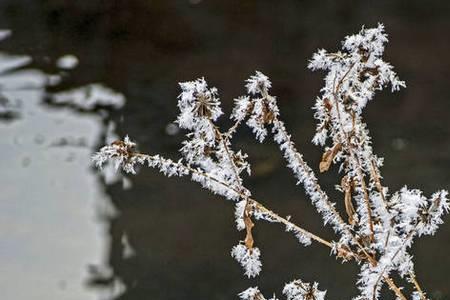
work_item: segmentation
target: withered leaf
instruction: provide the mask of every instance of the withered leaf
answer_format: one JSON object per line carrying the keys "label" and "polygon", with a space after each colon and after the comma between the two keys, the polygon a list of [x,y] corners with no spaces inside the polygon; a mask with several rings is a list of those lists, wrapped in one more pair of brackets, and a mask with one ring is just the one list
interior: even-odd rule
{"label": "withered leaf", "polygon": [[351,259],[353,255],[353,254],[349,247],[345,245],[341,245],[337,250],[337,257],[341,258],[345,261],[347,261]]}
{"label": "withered leaf", "polygon": [[123,141],[119,140],[116,140],[112,142],[111,145],[116,145],[121,147],[125,147],[125,143]]}
{"label": "withered leaf", "polygon": [[262,120],[264,124],[270,124],[272,123],[274,119],[274,115],[272,111],[268,105],[267,103],[263,102],[263,109]]}
{"label": "withered leaf", "polygon": [[251,219],[247,210],[247,208],[244,213],[244,222],[246,229],[246,236],[244,242],[246,247],[251,250],[252,249],[254,244],[254,240],[252,234],[252,229],[254,226],[254,224]]}
{"label": "withered leaf", "polygon": [[354,217],[356,213],[352,201],[352,193],[353,185],[351,181],[349,180],[347,176],[344,176],[341,181],[341,186],[344,191],[344,201],[346,212],[348,216],[348,221],[350,225],[354,225],[356,221]]}
{"label": "withered leaf", "polygon": [[375,183],[376,187],[380,193],[383,193],[383,188],[381,184],[380,177],[376,170],[376,165],[373,160],[372,162],[371,160],[371,167],[370,172],[373,179]]}
{"label": "withered leaf", "polygon": [[330,167],[334,158],[341,148],[341,143],[337,143],[330,149],[329,149],[323,154],[322,159],[319,165],[319,171],[322,173],[329,170]]}
{"label": "withered leaf", "polygon": [[328,98],[324,98],[323,102],[325,107],[328,111],[331,111],[332,107],[332,103],[331,102]]}

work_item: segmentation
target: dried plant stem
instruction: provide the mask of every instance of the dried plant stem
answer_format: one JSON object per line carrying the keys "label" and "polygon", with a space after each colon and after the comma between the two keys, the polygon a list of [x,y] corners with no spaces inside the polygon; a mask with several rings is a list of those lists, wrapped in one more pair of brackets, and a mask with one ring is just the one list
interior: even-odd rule
{"label": "dried plant stem", "polygon": [[424,292],[421,287],[414,273],[412,272],[410,272],[409,275],[409,277],[415,288],[418,293],[420,294],[421,300],[425,300],[427,299]]}
{"label": "dried plant stem", "polygon": [[[352,145],[350,143],[350,137],[344,129],[340,112],[340,107],[338,99],[338,92],[347,75],[348,75],[354,66],[354,64],[352,64],[344,75],[339,81],[333,93],[334,97],[335,108],[337,113],[338,118],[340,127],[342,132],[345,136],[346,141],[348,145],[347,149],[348,149],[351,158],[356,162],[358,166],[357,171],[361,188],[363,192],[368,218],[369,227],[370,233],[370,237],[371,241],[374,241],[374,233],[372,211],[370,205],[369,197],[364,177],[362,173],[362,166],[359,160],[356,156],[353,151]],[[341,141],[342,144],[345,144],[345,141]]]}
{"label": "dried plant stem", "polygon": [[[222,132],[215,123],[223,113],[216,88],[210,88],[204,78],[180,83],[181,91],[178,103],[180,112],[176,121],[181,129],[189,130],[180,150],[183,156],[178,162],[156,155],[148,155],[134,151],[136,144],[127,137],[103,147],[93,155],[93,160],[100,169],[109,159],[125,172],[135,174],[134,166],[147,164],[167,176],[186,176],[206,189],[231,201],[235,206],[236,225],[238,230],[246,230],[245,240],[233,247],[231,254],[240,264],[249,278],[257,276],[261,272],[260,249],[254,245],[252,230],[258,220],[276,223],[296,237],[301,244],[308,246],[314,241],[329,248],[332,255],[345,261],[354,259],[361,267],[357,284],[361,294],[357,299],[378,300],[384,283],[393,291],[397,299],[407,300],[402,290],[391,277],[396,270],[402,277],[409,271],[408,280],[414,287],[413,298],[427,299],[418,282],[413,267],[412,257],[408,252],[415,236],[432,235],[443,221],[442,216],[450,211],[448,192],[444,190],[434,193],[431,198],[424,197],[420,190],[405,187],[388,198],[387,189],[381,182],[382,177],[379,169],[383,160],[373,153],[371,139],[366,125],[363,121],[362,112],[375,93],[390,84],[393,92],[405,86],[389,64],[381,59],[387,39],[383,24],[369,30],[364,28],[357,34],[345,38],[341,51],[335,54],[329,54],[323,48],[317,51],[308,65],[310,69],[328,71],[323,89],[314,106],[314,118],[318,121],[317,130],[312,141],[315,145],[326,146],[319,167],[320,173],[328,171],[332,164],[340,164],[340,171],[344,173],[336,189],[345,193],[344,198],[348,221],[341,217],[341,212],[319,183],[315,173],[298,150],[280,117],[276,97],[269,94],[272,84],[268,77],[257,71],[246,82],[247,95],[234,99],[235,105],[230,116],[234,123],[227,131]],[[332,227],[336,234],[337,241],[329,241],[293,223],[289,217],[283,217],[252,198],[250,190],[245,187],[241,172],[246,171],[250,174],[250,167],[247,154],[234,150],[231,144],[234,134],[242,123],[250,127],[259,142],[263,142],[270,130],[290,170],[325,223]],[[283,290],[288,299],[324,299],[325,293],[317,289],[318,284],[304,283],[299,279],[286,284]],[[239,295],[242,300],[266,300],[257,287],[248,289]],[[356,200],[357,208],[352,205]]]}
{"label": "dried plant stem", "polygon": [[[356,245],[358,245],[360,251],[362,251],[366,258],[373,266],[377,266],[377,261],[367,252],[365,248],[348,228],[345,222],[335,208],[328,199],[327,195],[322,190],[319,184],[315,181],[316,186],[315,187],[320,193],[320,194],[325,196],[328,207],[339,221],[341,224],[345,224],[343,227],[347,234],[349,234]],[[385,280],[400,299],[406,300],[406,298],[399,288],[395,284],[389,276],[384,276]],[[302,158],[295,147],[291,144],[293,149],[291,150],[294,151],[299,164],[302,166],[306,173],[314,174],[311,169]],[[283,124],[275,116],[274,121],[274,126],[277,126],[277,122],[280,128],[285,128],[279,125]],[[332,244],[323,243],[319,240],[324,240],[320,238],[318,239],[315,238],[313,239],[329,247],[332,247]],[[290,141],[290,136],[286,131],[282,131],[286,139]],[[347,249],[339,248],[338,251],[342,251],[348,253]],[[351,251],[352,256],[356,258],[359,256]],[[312,175],[313,179],[316,176]]]}
{"label": "dried plant stem", "polygon": [[[406,296],[405,296],[401,290],[389,276],[385,275],[383,275],[383,277],[385,281],[389,286],[389,287],[396,295],[399,299],[403,300],[407,300]],[[366,252],[365,251],[366,257],[367,259],[372,266],[374,267],[379,263],[373,257]]]}
{"label": "dried plant stem", "polygon": [[[289,134],[283,130],[282,132],[286,140],[290,140],[290,150],[295,153],[295,158],[296,156],[297,161],[304,171],[304,173],[310,175],[310,177],[314,183],[314,187],[317,192],[322,195],[324,199],[322,199],[325,204],[326,202],[327,209],[329,209],[333,214],[339,222],[343,228],[347,228],[347,224],[336,209],[332,202],[329,199],[326,193],[322,189],[317,180],[312,170],[309,166],[303,159],[301,155],[295,147],[294,147]],[[274,119],[274,126],[277,126],[281,128],[283,127],[281,125],[282,123],[276,116]]]}
{"label": "dried plant stem", "polygon": [[345,74],[342,77],[339,81],[337,85],[336,86],[335,93],[340,90],[340,88],[344,81],[347,77],[353,68],[356,64],[354,61],[349,67]]}
{"label": "dried plant stem", "polygon": [[[371,240],[373,241],[374,234],[373,227],[372,215],[367,187],[362,172],[362,166],[360,161],[353,153],[351,145],[349,145],[349,149],[350,155],[358,164],[358,175],[361,186],[363,190],[367,211],[369,219],[369,224],[371,232]],[[371,168],[371,176],[375,183],[375,185],[382,198],[385,207],[387,210],[387,203],[381,183],[380,179],[379,170],[374,162],[373,153],[370,158]],[[336,86],[334,94],[336,109],[342,132],[347,135],[346,136],[347,141],[350,141],[349,137],[343,129],[342,121],[341,119],[339,107],[339,102],[337,99],[337,95],[343,82],[354,66],[354,64],[352,64]],[[401,291],[389,277],[383,275],[384,278],[394,292],[402,299],[406,299]],[[413,273],[410,273],[409,275],[416,289],[420,294],[422,299],[426,299],[425,295]],[[398,254],[401,248],[401,246],[396,253],[393,258]],[[390,235],[388,235],[385,244],[387,244]],[[368,258],[371,256],[367,256]]]}
{"label": "dried plant stem", "polygon": [[[312,233],[284,218],[280,216],[276,213],[265,207],[260,203],[255,200],[251,199],[252,204],[254,204],[257,210],[262,213],[269,215],[274,221],[281,223],[287,226],[288,227],[295,229],[293,230],[299,232],[315,241],[320,243],[330,248],[333,248],[333,243],[330,242]],[[342,251],[348,254],[350,254],[354,255],[354,253],[349,251],[342,248],[340,248],[339,251]]]}
{"label": "dried plant stem", "polygon": [[[326,193],[322,189],[318,183],[311,168],[307,164],[303,159],[298,150],[294,147],[292,141],[290,144],[292,153],[293,151],[296,155],[295,156],[299,165],[301,165],[305,173],[309,175],[313,180],[315,189],[319,192],[319,194],[323,196],[323,200],[326,204],[328,209],[330,210],[341,225],[343,229],[352,239],[355,244],[359,246],[361,251],[367,256],[370,257],[370,256],[365,249],[350,230],[348,227],[347,223],[343,220],[341,216],[333,204],[329,199]],[[280,128],[284,128],[284,126],[281,126],[281,120],[280,122],[276,116],[274,119],[274,126],[279,126]],[[290,136],[284,129],[282,132],[286,139],[290,141]]]}
{"label": "dried plant stem", "polygon": [[[296,231],[301,233],[315,241],[332,249],[334,248],[333,243],[328,241],[280,216],[276,213],[267,208],[258,201],[247,196],[243,192],[216,178],[203,172],[181,163],[180,162],[176,163],[170,160],[162,158],[159,156],[154,156],[136,152],[128,153],[131,157],[135,156],[140,158],[143,160],[156,160],[154,159],[163,160],[175,164],[180,168],[185,170],[187,174],[194,174],[208,179],[219,184],[228,189],[232,190],[244,199],[248,199],[259,211],[268,215],[272,219],[287,226],[295,229]],[[365,249],[348,229],[347,229],[353,240],[364,254],[367,260],[374,266],[376,266],[377,262]],[[385,280],[400,299],[407,300],[401,291],[388,276],[384,276]],[[349,257],[352,257],[359,261],[359,256],[354,252],[348,249],[338,247],[337,249],[338,253],[345,254]],[[340,217],[339,213],[336,211],[337,216]],[[334,209],[334,205],[330,207]]]}
{"label": "dried plant stem", "polygon": [[[371,159],[371,174],[372,178],[375,182],[377,189],[381,196],[386,209],[387,211],[387,203],[381,183],[379,170],[375,164],[373,159]],[[415,272],[410,271],[409,274],[410,281],[413,283],[414,287],[419,294],[420,294],[421,300],[426,300],[427,298],[416,277],[414,273]],[[386,246],[389,241],[390,235],[389,233],[386,239],[385,244]]]}
{"label": "dried plant stem", "polygon": [[[284,135],[285,139],[289,141],[290,150],[295,153],[295,156],[299,164],[303,169],[305,174],[308,174],[312,182],[314,182],[314,187],[319,194],[322,195],[322,200],[327,206],[327,207],[333,214],[338,221],[341,226],[341,229],[345,231],[345,233],[349,235],[353,241],[367,257],[371,257],[370,256],[362,245],[350,230],[347,225],[338,212],[333,204],[329,199],[326,193],[322,189],[318,183],[313,171],[312,170],[303,159],[302,157],[291,141],[290,136],[285,130],[281,130],[282,134]],[[274,119],[274,125],[284,129],[284,127],[276,116]]]}
{"label": "dried plant stem", "polygon": [[[345,231],[351,235],[351,233],[348,228],[347,224],[336,209],[334,205],[330,201],[326,193],[322,189],[317,180],[312,170],[309,166],[303,159],[301,155],[295,147],[289,135],[286,131],[283,122],[280,121],[275,114],[272,121],[274,128],[278,128],[283,136],[284,140],[287,141],[288,146],[290,151],[295,154],[295,158],[302,169],[304,174],[307,174],[310,180],[314,185],[314,190],[322,197],[321,201],[325,204],[327,208],[333,215],[336,219],[339,225],[340,229]],[[262,95],[266,100],[273,96],[269,95],[267,90],[262,90]]]}
{"label": "dried plant stem", "polygon": [[[261,212],[269,215],[271,219],[290,227],[294,228],[295,230],[324,245],[331,248],[334,247],[332,243],[322,238],[299,226],[280,216],[276,213],[266,207],[258,201],[244,194],[243,192],[232,187],[228,184],[216,178],[198,170],[182,164],[179,164],[180,167],[184,168],[187,172],[201,176],[213,181],[233,191],[240,195],[244,199],[246,199],[252,204]],[[139,153],[132,153],[133,156],[138,156],[151,159],[155,157],[147,154]],[[350,253],[348,250],[341,248],[339,250],[346,253]]]}
{"label": "dried plant stem", "polygon": [[236,132],[237,128],[241,125],[242,119],[237,120],[224,134],[225,139],[230,140],[230,139],[235,132]]}
{"label": "dried plant stem", "polygon": [[369,195],[364,176],[361,170],[362,167],[360,162],[358,158],[352,153],[351,154],[358,164],[358,171],[357,169],[359,179],[363,193],[368,216],[369,228],[371,233],[370,238],[373,243],[374,240],[374,229],[372,211],[370,205]]}
{"label": "dried plant stem", "polygon": [[[333,248],[333,243],[330,242],[297,225],[267,208],[257,200],[249,197],[243,193],[243,192],[232,187],[228,184],[216,178],[198,170],[185,165],[179,163],[178,165],[183,168],[188,172],[192,174],[200,175],[221,185],[235,192],[240,195],[243,199],[247,199],[249,203],[250,202],[261,212],[266,214],[270,216],[270,218],[289,227],[293,228],[297,231],[301,233],[315,241],[320,243],[330,248]],[[155,157],[150,155],[141,153],[132,153],[133,156],[139,156],[146,159],[152,159]],[[351,254],[354,258],[358,257],[353,252],[343,248],[337,249],[342,253]]]}
{"label": "dried plant stem", "polygon": [[[309,237],[313,240],[322,244],[330,248],[333,248],[333,244],[330,242],[302,228],[263,206],[258,202],[252,199],[252,200],[256,205],[257,209],[261,212],[267,213],[269,215],[275,220],[287,226],[289,226]],[[403,300],[407,300],[401,290],[389,276],[383,275],[384,280],[386,281],[392,291],[396,294],[398,298]],[[353,252],[343,248],[338,248],[337,251],[348,256],[359,260],[358,255]],[[377,262],[371,255],[366,252],[364,248],[360,245],[361,249],[365,254],[366,258],[373,266],[377,266]]]}
{"label": "dried plant stem", "polygon": [[[308,174],[314,183],[316,191],[323,196],[322,200],[326,203],[327,207],[334,215],[345,232],[351,237],[353,242],[358,246],[360,251],[364,254],[366,258],[373,266],[377,266],[377,261],[372,257],[349,229],[346,223],[342,218],[318,183],[313,171],[303,159],[291,140],[290,136],[286,131],[283,124],[275,114],[273,121],[273,126],[281,130],[285,140],[289,142],[288,144],[291,149],[290,150],[295,153],[296,160],[302,168],[305,174]],[[359,174],[363,189],[365,193],[365,200],[368,213],[371,233],[371,240],[373,241],[374,234],[372,216],[367,189],[361,172],[361,168],[359,168]],[[387,276],[383,276],[391,289],[401,300],[406,300],[406,298],[400,289],[396,285],[391,278]],[[328,242],[329,244],[321,242],[321,238],[311,238],[331,248],[332,244]],[[353,67],[352,65],[343,78],[339,81],[338,86],[340,86],[347,75]],[[271,97],[267,91],[263,90],[261,95],[265,98]],[[353,257],[357,258],[359,256],[353,252],[351,252]],[[348,251],[339,247],[338,251],[342,250],[348,253]],[[339,115],[339,106],[335,107]],[[352,151],[351,153],[352,157],[354,155]],[[337,103],[337,98],[334,99]],[[341,124],[341,128],[343,128],[342,123]],[[340,115],[338,117],[340,120]]]}
{"label": "dried plant stem", "polygon": [[[215,128],[216,134],[219,140],[222,144],[225,150],[225,153],[234,173],[236,182],[239,186],[240,191],[240,195],[244,198],[246,202],[242,217],[246,228],[245,244],[248,249],[252,249],[254,244],[254,238],[253,240],[252,230],[255,224],[252,222],[249,207],[249,198],[250,192],[243,185],[242,180],[239,174],[237,167],[231,154],[228,144],[228,140],[229,136],[224,136],[220,130],[214,124],[211,120],[209,120],[211,125]],[[233,133],[235,129],[234,126],[238,126],[240,122],[236,122],[233,127],[232,126],[228,132]],[[245,195],[243,193],[244,191],[248,191]]]}
{"label": "dried plant stem", "polygon": [[401,290],[400,289],[393,281],[390,277],[386,276],[384,276],[384,278],[388,285],[391,290],[396,294],[399,299],[404,300],[408,300]]}
{"label": "dried plant stem", "polygon": [[382,198],[385,207],[387,210],[387,203],[383,189],[381,182],[380,176],[380,172],[375,163],[374,162],[373,158],[372,156],[370,161],[371,163],[371,176],[375,183],[376,187]]}
{"label": "dried plant stem", "polygon": [[[348,148],[349,152],[349,153],[353,160],[357,162],[358,166],[357,168],[357,172],[359,179],[360,185],[363,192],[364,200],[366,207],[368,217],[369,229],[371,234],[370,235],[370,240],[374,242],[374,232],[372,212],[369,199],[368,191],[362,170],[362,167],[360,162],[352,150],[352,148],[350,144]],[[338,117],[340,120],[338,102],[336,99],[336,109],[338,112]],[[348,136],[347,137],[348,142],[350,140]],[[341,122],[341,127],[343,128],[342,124]]]}
{"label": "dried plant stem", "polygon": [[[368,216],[369,228],[371,232],[371,241],[374,242],[374,233],[372,215],[368,193],[367,188],[362,171],[362,167],[359,159],[357,159],[355,154],[353,153],[351,145],[349,143],[348,150],[350,155],[358,164],[358,175],[362,190],[363,190],[365,203],[367,211]],[[341,118],[338,98],[337,94],[343,82],[354,66],[354,64],[352,64],[336,86],[334,93],[334,97],[338,119],[340,124],[341,130],[346,136],[346,140],[350,143],[350,138],[344,129]],[[397,295],[397,297],[403,300],[408,300],[390,277],[383,275],[383,277],[389,286],[392,291]],[[365,250],[363,246],[358,242],[366,257],[373,266],[377,266],[377,261],[369,254]],[[384,201],[385,201],[383,193],[380,187],[380,192],[382,195]]]}
{"label": "dried plant stem", "polygon": [[[400,245],[394,254],[390,259],[391,263],[393,261],[405,246],[406,242],[413,236],[413,232],[410,232],[407,237],[406,237],[404,242]],[[387,267],[388,269],[388,265],[386,265],[382,271],[373,288],[374,290],[375,291],[382,277],[385,277],[384,272],[385,274]]]}
{"label": "dried plant stem", "polygon": [[227,144],[227,140],[226,139],[217,127],[210,120],[211,125],[215,128],[216,135],[217,135],[225,150],[226,155],[229,162],[232,167],[233,171],[236,181],[239,185],[243,192],[247,188],[244,188],[242,184],[241,179],[237,170],[237,168],[232,157],[230,153],[230,150]]}
{"label": "dried plant stem", "polygon": [[[282,217],[270,210],[265,207],[258,202],[252,199],[252,200],[256,205],[259,211],[266,213],[272,217],[275,220],[287,226],[289,226],[309,237],[313,240],[322,244],[330,248],[333,248],[333,244],[330,242],[304,229]],[[390,288],[397,296],[399,298],[403,300],[408,300],[404,295],[400,289],[389,276],[383,275],[384,279],[388,284]],[[354,257],[355,259],[359,259],[357,254],[352,251],[342,248],[338,248],[337,251],[350,257]],[[367,259],[373,266],[377,266],[377,262],[371,255],[366,252],[364,248],[360,245],[361,249],[365,255]]]}

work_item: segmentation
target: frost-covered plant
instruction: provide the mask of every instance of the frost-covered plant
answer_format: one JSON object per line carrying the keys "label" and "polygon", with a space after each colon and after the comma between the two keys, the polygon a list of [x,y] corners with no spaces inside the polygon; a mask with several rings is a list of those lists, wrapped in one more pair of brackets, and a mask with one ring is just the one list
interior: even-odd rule
{"label": "frost-covered plant", "polygon": [[[367,29],[363,28],[360,33],[344,38],[342,50],[332,54],[322,49],[314,54],[309,64],[309,69],[326,71],[325,84],[314,106],[317,129],[312,143],[325,148],[319,167],[319,172],[326,172],[332,164],[338,164],[340,181],[336,189],[342,192],[345,205],[345,218],[319,184],[314,172],[303,159],[280,117],[280,113],[275,96],[270,94],[271,83],[268,77],[258,71],[246,81],[247,95],[236,98],[231,118],[235,123],[226,131],[221,131],[215,122],[222,114],[217,89],[209,87],[204,78],[180,84],[181,92],[178,103],[180,111],[177,121],[178,126],[189,131],[180,150],[182,157],[178,162],[158,156],[136,152],[134,143],[127,137],[102,148],[92,157],[98,167],[111,160],[117,168],[134,174],[136,165],[146,165],[157,169],[167,176],[189,176],[205,188],[234,202],[237,230],[247,230],[244,240],[232,248],[231,254],[243,267],[248,278],[256,276],[261,272],[260,250],[254,245],[252,230],[255,220],[262,220],[283,225],[287,231],[293,233],[302,245],[307,246],[314,241],[329,247],[332,254],[344,261],[354,260],[361,267],[357,284],[361,294],[353,299],[379,299],[380,289],[385,284],[402,300],[407,299],[403,288],[391,278],[396,274],[413,285],[415,290],[410,296],[415,299],[427,299],[416,278],[412,257],[408,252],[415,238],[424,235],[433,235],[443,221],[442,216],[449,211],[448,192],[441,190],[427,198],[418,190],[403,188],[399,191],[391,194],[381,181],[380,169],[384,160],[374,154],[368,129],[362,118],[362,111],[377,91],[389,85],[394,92],[406,84],[399,80],[391,65],[381,59],[388,38],[381,23],[377,28]],[[325,223],[331,225],[336,234],[336,241],[328,241],[295,224],[288,218],[283,218],[252,197],[251,192],[244,186],[243,173],[250,175],[250,167],[245,153],[232,149],[232,140],[237,128],[244,124],[251,128],[259,142],[263,142],[270,134],[280,149],[294,175],[302,186]],[[299,300],[324,299],[326,293],[318,290],[318,284],[295,280],[285,285],[283,292],[288,300]],[[242,300],[261,300],[265,299],[256,286],[238,294]]]}

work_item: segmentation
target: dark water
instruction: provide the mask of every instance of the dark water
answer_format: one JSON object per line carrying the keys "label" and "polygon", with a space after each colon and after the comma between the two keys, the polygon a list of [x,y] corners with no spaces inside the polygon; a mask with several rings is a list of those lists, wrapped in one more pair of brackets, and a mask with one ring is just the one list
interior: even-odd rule
{"label": "dark water", "polygon": [[[0,43],[1,54],[0,67],[18,58],[24,61],[0,76],[2,101],[10,103],[11,111],[0,123],[0,179],[2,192],[0,198],[0,299],[233,299],[237,293],[256,284],[268,295],[280,291],[284,283],[294,278],[320,282],[330,299],[348,299],[355,294],[356,265],[349,263],[343,265],[330,256],[328,250],[316,245],[303,249],[278,226],[257,223],[256,240],[263,253],[263,273],[255,280],[246,280],[228,252],[243,236],[235,230],[231,203],[213,196],[186,180],[163,178],[153,170],[144,170],[125,181],[109,175],[105,182],[90,166],[89,157],[104,141],[128,134],[139,143],[141,150],[176,158],[182,134],[168,135],[166,128],[176,117],[177,82],[205,76],[210,83],[218,87],[226,111],[230,111],[233,97],[243,94],[243,81],[257,68],[271,77],[284,119],[307,160],[316,166],[322,153],[309,143],[315,129],[310,107],[322,84],[322,75],[306,70],[307,60],[317,48],[336,49],[343,36],[357,31],[363,24],[370,26],[383,21],[390,37],[386,55],[409,87],[394,95],[383,91],[368,108],[365,116],[372,132],[376,152],[385,157],[384,182],[394,191],[405,185],[422,189],[427,195],[437,189],[450,187],[450,91],[448,83],[450,76],[450,7],[447,1],[222,1],[62,1],[1,0],[0,5],[0,27],[13,30],[12,36]],[[246,181],[256,197],[283,215],[289,214],[307,228],[331,239],[332,231],[322,228],[320,219],[287,170],[276,148],[271,144],[256,145],[246,130],[239,132],[236,147],[242,147],[250,156],[255,175]],[[434,298],[450,297],[449,218],[436,236],[418,240],[413,249],[419,279]],[[48,102],[48,94],[85,86],[98,83],[127,98],[119,110],[106,105],[85,108]],[[75,55],[80,62],[75,69],[63,70],[55,65],[58,58],[67,54]],[[332,174],[320,177],[331,192],[335,179]],[[49,88],[49,74],[59,75],[61,82]]]}

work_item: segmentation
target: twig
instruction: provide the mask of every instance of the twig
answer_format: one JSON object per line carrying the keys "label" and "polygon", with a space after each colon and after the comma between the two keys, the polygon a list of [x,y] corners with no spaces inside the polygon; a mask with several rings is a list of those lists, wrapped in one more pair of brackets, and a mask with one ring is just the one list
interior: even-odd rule
{"label": "twig", "polygon": [[354,153],[351,144],[350,137],[344,129],[340,112],[340,107],[338,99],[338,94],[340,87],[348,75],[355,65],[354,62],[347,71],[339,81],[335,88],[333,95],[334,95],[335,108],[338,118],[340,127],[342,132],[345,136],[346,141],[342,140],[341,143],[348,145],[348,150],[351,157],[358,165],[357,171],[359,179],[360,184],[362,189],[365,203],[368,216],[369,228],[371,233],[370,237],[372,242],[374,239],[374,232],[372,216],[372,211],[370,205],[369,196],[367,190],[366,184],[361,170],[362,168],[361,164],[359,160]]}

